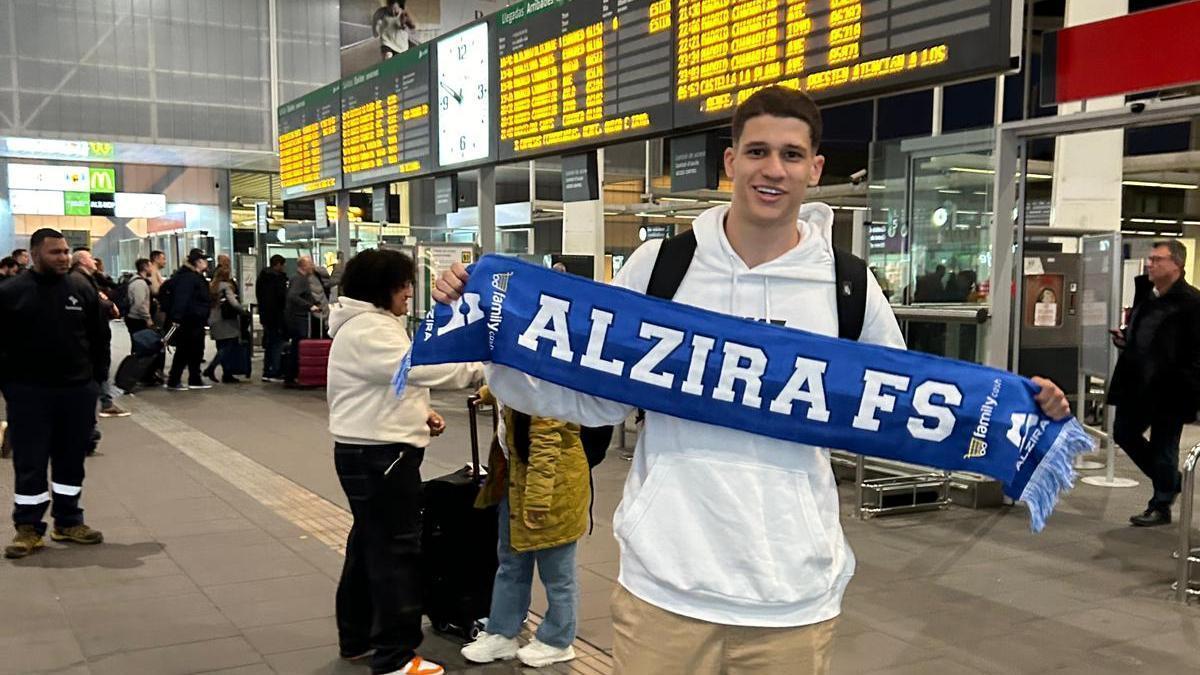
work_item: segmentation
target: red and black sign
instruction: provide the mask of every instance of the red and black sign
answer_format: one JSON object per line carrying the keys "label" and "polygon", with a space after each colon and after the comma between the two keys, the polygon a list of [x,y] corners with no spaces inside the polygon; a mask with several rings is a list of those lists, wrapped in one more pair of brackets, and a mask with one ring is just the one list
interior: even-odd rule
{"label": "red and black sign", "polygon": [[1200,23],[1200,0],[1186,2],[1072,27],[1047,34],[1043,42],[1041,105],[1047,106],[1065,102],[1174,87],[1200,82],[1200,41],[1195,33]]}

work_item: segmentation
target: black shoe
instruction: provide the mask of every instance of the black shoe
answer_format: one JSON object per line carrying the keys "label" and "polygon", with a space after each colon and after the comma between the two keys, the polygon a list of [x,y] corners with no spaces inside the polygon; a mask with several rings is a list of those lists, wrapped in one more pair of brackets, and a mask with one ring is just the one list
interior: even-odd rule
{"label": "black shoe", "polygon": [[203,375],[215,383],[220,382],[216,376],[215,371],[204,371]]}
{"label": "black shoe", "polygon": [[221,378],[221,383],[228,384],[240,384],[242,381],[231,375],[226,375]]}
{"label": "black shoe", "polygon": [[1171,514],[1169,510],[1152,509],[1148,509],[1145,513],[1139,516],[1135,516],[1130,519],[1132,525],[1139,527],[1152,527],[1171,524]]}
{"label": "black shoe", "polygon": [[1136,514],[1129,517],[1129,523],[1134,524],[1139,520],[1151,516],[1155,510],[1152,508],[1148,508],[1140,514]]}

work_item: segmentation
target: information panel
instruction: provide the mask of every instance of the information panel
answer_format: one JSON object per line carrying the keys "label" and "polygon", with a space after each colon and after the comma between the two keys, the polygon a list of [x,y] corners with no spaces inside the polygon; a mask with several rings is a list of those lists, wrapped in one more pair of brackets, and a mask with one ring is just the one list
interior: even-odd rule
{"label": "information panel", "polygon": [[340,107],[340,83],[333,83],[279,107],[279,143],[282,195],[284,199],[294,199],[334,191],[342,186]]}
{"label": "information panel", "polygon": [[394,56],[375,67],[343,80],[341,86],[342,154],[343,187],[352,188],[414,176],[430,171],[432,157],[430,103],[430,62],[428,46],[419,46]]}
{"label": "information panel", "polygon": [[946,82],[1009,67],[1011,3],[999,0],[707,0],[676,0],[676,68],[674,126],[686,127],[727,118],[735,106],[758,89],[775,83],[804,89],[821,102],[887,94],[925,84]]}
{"label": "information panel", "polygon": [[499,159],[506,160],[555,153],[669,131],[671,127],[672,0],[527,0],[500,11],[496,23],[499,75]]}

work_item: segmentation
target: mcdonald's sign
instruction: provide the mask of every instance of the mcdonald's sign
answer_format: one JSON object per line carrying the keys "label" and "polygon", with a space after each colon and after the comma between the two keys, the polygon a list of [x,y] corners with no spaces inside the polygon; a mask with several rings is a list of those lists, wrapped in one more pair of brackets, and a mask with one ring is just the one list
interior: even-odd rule
{"label": "mcdonald's sign", "polygon": [[116,189],[115,170],[110,168],[89,168],[89,192],[96,193],[115,193]]}

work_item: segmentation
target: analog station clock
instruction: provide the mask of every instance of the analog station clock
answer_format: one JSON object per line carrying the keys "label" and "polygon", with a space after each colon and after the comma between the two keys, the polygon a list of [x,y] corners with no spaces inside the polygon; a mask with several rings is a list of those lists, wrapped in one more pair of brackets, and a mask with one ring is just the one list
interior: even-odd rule
{"label": "analog station clock", "polygon": [[486,159],[490,156],[491,146],[489,37],[487,23],[480,23],[437,41],[438,163],[445,166]]}

